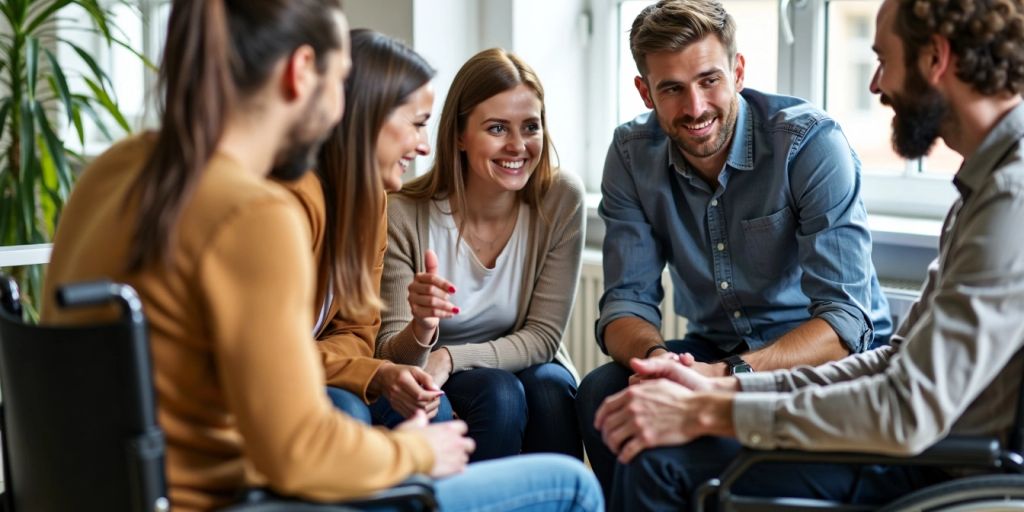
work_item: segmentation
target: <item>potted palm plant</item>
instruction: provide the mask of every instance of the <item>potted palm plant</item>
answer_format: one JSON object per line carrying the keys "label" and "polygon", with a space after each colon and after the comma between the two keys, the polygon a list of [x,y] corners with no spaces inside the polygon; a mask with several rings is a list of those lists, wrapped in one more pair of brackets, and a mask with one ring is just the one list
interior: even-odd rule
{"label": "potted palm plant", "polygon": [[[112,81],[89,48],[83,46],[75,33],[87,32],[109,47],[120,46],[128,49],[152,69],[152,64],[129,46],[115,24],[110,1],[90,0],[0,0],[0,157],[0,245],[23,245],[49,242],[75,179],[75,172],[85,161],[86,131],[97,129],[109,140],[112,132],[128,132],[132,129],[117,103]],[[36,316],[43,270],[38,266],[11,268],[21,287],[29,316]],[[74,23],[65,22],[72,16]]]}

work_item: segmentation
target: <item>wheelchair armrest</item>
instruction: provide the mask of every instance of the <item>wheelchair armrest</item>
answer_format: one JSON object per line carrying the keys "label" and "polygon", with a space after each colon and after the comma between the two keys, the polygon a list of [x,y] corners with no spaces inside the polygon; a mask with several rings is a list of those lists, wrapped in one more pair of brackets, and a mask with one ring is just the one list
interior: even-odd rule
{"label": "wheelchair armrest", "polygon": [[263,489],[252,489],[246,492],[242,502],[223,509],[219,512],[353,512],[370,508],[386,507],[390,509],[430,512],[436,511],[438,507],[434,492],[433,481],[426,476],[414,475],[393,487],[378,492],[368,497],[331,504],[321,504],[302,501],[286,497],[282,497]]}
{"label": "wheelchair armrest", "polygon": [[755,465],[768,462],[854,464],[903,465],[934,466],[951,466],[961,468],[997,469],[1002,467],[1006,454],[997,438],[969,437],[951,437],[942,440],[919,454],[912,456],[893,456],[867,453],[847,452],[817,452],[797,450],[767,450],[743,449],[723,472],[720,478],[710,480],[699,486],[694,495],[695,501],[702,508],[704,500],[717,493],[720,498],[731,496],[731,488],[739,478]]}
{"label": "wheelchair armrest", "polygon": [[359,509],[367,508],[371,506],[378,507],[386,505],[394,505],[399,506],[404,503],[416,502],[422,506],[416,510],[432,511],[437,510],[438,506],[434,492],[433,480],[423,475],[413,475],[396,486],[380,491],[369,497],[354,501],[349,501],[344,504]]}

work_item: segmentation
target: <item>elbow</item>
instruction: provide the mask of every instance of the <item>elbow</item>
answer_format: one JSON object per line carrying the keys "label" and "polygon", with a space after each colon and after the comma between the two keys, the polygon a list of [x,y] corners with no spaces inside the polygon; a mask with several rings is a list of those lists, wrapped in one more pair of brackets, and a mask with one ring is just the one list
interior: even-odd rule
{"label": "elbow", "polygon": [[917,418],[917,421],[910,421],[906,423],[898,434],[893,438],[897,440],[896,447],[897,455],[906,456],[916,456],[923,452],[948,435],[951,425],[932,415],[922,418]]}

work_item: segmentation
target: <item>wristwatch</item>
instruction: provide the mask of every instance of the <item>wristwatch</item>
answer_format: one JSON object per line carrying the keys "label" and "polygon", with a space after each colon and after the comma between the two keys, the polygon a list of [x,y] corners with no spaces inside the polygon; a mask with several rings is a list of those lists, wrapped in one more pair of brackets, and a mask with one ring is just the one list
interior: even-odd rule
{"label": "wristwatch", "polygon": [[744,361],[739,355],[731,355],[720,361],[727,365],[729,375],[734,375],[740,373],[751,373],[755,371],[748,362]]}

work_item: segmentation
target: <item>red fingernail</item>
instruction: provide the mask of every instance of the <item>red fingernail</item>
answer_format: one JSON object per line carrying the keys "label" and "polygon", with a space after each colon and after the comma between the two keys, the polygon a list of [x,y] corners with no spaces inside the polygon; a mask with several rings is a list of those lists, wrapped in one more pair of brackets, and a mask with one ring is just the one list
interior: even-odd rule
{"label": "red fingernail", "polygon": [[450,286],[448,290],[450,294],[451,293],[455,293],[456,290],[455,290],[454,286]]}
{"label": "red fingernail", "polygon": [[452,310],[452,311],[454,314],[458,314],[460,311],[461,310],[457,307],[454,307]]}

